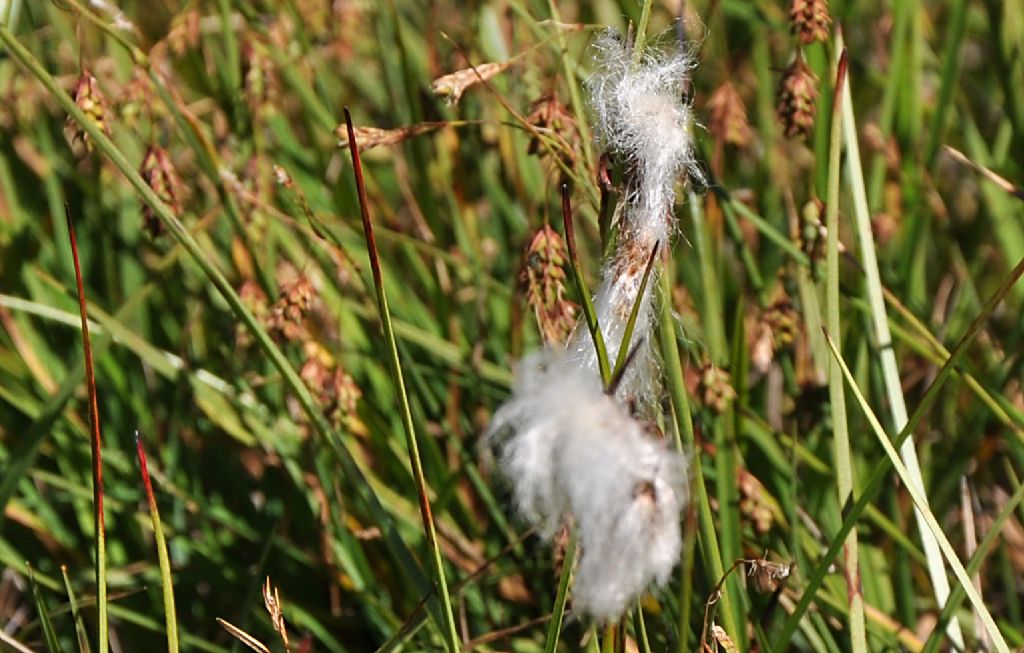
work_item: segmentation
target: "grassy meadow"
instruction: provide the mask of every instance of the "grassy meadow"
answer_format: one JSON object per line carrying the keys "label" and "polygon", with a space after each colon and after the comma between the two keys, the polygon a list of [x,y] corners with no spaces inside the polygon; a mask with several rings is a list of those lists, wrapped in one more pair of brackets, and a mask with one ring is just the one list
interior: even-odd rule
{"label": "grassy meadow", "polygon": [[[0,651],[59,651],[520,652],[1005,651],[1024,646],[1024,259],[1024,7],[1018,0],[658,0],[380,0],[0,0],[0,567]],[[686,453],[691,468],[681,561],[666,587],[653,587],[619,623],[594,624],[573,610],[571,529],[546,542],[518,517],[480,437],[512,386],[516,361],[547,343],[565,342],[599,281],[602,258],[613,245],[624,166],[596,145],[584,84],[594,65],[590,41],[608,27],[629,35],[636,51],[687,47],[700,62],[686,88],[702,179],[678,180],[675,236],[656,256],[660,406],[651,428]],[[576,242],[566,248],[562,188],[570,203]]]}

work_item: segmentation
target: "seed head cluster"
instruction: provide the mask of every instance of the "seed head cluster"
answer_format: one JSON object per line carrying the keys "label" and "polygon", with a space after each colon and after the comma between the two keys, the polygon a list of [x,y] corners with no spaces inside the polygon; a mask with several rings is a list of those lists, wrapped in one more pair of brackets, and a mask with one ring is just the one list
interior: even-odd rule
{"label": "seed head cluster", "polygon": [[647,432],[618,401],[604,392],[595,373],[579,367],[561,350],[547,349],[521,360],[513,396],[497,411],[484,438],[495,452],[499,469],[513,484],[513,502],[521,515],[540,529],[543,536],[551,537],[567,515],[573,516],[583,550],[573,591],[574,608],[600,621],[614,620],[627,609],[631,601],[653,583],[665,583],[680,556],[680,512],[687,502],[684,457]]}
{"label": "seed head cluster", "polygon": [[814,128],[816,113],[816,103],[818,96],[817,79],[806,63],[799,50],[793,63],[787,68],[782,78],[777,95],[777,112],[787,137],[810,135]]}
{"label": "seed head cluster", "polygon": [[803,44],[807,45],[817,41],[824,42],[828,40],[831,21],[827,0],[792,0],[790,10],[791,30],[800,40]]}
{"label": "seed head cluster", "polygon": [[674,184],[682,173],[701,176],[692,151],[690,107],[681,98],[694,61],[688,52],[652,53],[635,65],[628,47],[616,33],[606,31],[594,44],[595,70],[587,84],[598,144],[626,169],[626,187],[618,213],[617,245],[604,265],[594,304],[610,362],[615,362],[633,306],[641,306],[632,337],[636,352],[613,394],[601,385],[596,351],[586,325],[578,322],[566,348],[552,345],[521,360],[512,396],[496,412],[484,437],[502,475],[510,482],[515,509],[549,538],[570,518],[576,526],[582,551],[572,595],[574,609],[602,622],[616,620],[649,585],[665,583],[678,561],[681,547],[680,514],[687,502],[685,457],[647,429],[643,420],[657,408],[661,382],[648,335],[654,314],[650,280],[641,293],[646,266],[657,246],[667,246],[673,231]]}
{"label": "seed head cluster", "polygon": [[565,297],[565,266],[567,259],[566,247],[560,235],[548,225],[544,225],[533,237],[527,249],[524,262],[520,270],[519,283],[528,305],[533,311],[545,344],[564,344],[572,331],[575,321],[576,305]]}
{"label": "seed head cluster", "polygon": [[[596,117],[594,128],[598,143],[626,166],[627,186],[618,217],[618,240],[614,251],[603,267],[601,284],[593,300],[610,360],[615,361],[634,302],[640,301],[640,310],[632,336],[639,349],[618,390],[619,397],[635,405],[653,405],[659,387],[657,371],[648,337],[653,316],[651,296],[654,284],[649,282],[641,298],[640,291],[647,262],[656,246],[666,246],[674,230],[674,184],[683,172],[701,181],[704,174],[695,160],[691,134],[692,108],[682,100],[684,88],[696,61],[687,50],[662,52],[649,50],[640,64],[633,64],[629,48],[615,31],[606,31],[598,37],[593,47],[595,54],[595,72],[587,81],[590,104]],[[583,366],[598,371],[596,352],[588,328],[579,325],[569,345],[575,359]]]}

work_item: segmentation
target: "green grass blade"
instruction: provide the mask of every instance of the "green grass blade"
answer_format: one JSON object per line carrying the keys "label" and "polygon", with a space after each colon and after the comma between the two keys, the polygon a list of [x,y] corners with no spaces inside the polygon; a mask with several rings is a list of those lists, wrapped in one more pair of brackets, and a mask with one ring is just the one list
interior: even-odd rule
{"label": "green grass blade", "polygon": [[35,580],[34,573],[31,567],[29,567],[29,581],[38,612],[47,649],[51,653],[62,653],[63,651],[55,629],[53,625],[49,609],[42,595],[39,587]]}
{"label": "green grass blade", "polygon": [[647,40],[647,33],[653,7],[653,0],[643,0],[641,4],[641,13],[636,28],[632,59],[635,66],[642,61]]}
{"label": "green grass blade", "polygon": [[[694,243],[698,256],[702,297],[701,316],[703,331],[712,365],[728,368],[731,361],[723,307],[722,285],[719,278],[718,267],[719,254],[715,249],[710,226],[696,193],[691,190],[687,195],[694,232]],[[735,402],[730,402],[725,412],[712,418],[707,430],[712,433],[717,450],[714,460],[716,479],[716,498],[721,506],[739,505],[738,473],[739,456],[735,436]],[[742,557],[740,518],[737,510],[720,510],[718,527],[719,557],[722,563]],[[737,626],[746,623],[745,602],[741,594],[743,587],[738,575],[714,577],[715,584],[724,580],[725,594],[730,594],[733,600],[719,603],[718,609],[723,613],[730,613],[730,621]],[[726,627],[728,633],[740,647],[745,646],[746,629],[731,630]],[[700,451],[694,451],[695,458]]]}
{"label": "green grass blade", "polygon": [[88,636],[85,627],[84,621],[79,610],[78,602],[69,577],[67,567],[62,564],[61,571],[65,588],[67,594],[72,617],[75,624],[75,628],[79,650],[79,653],[90,653],[91,649],[89,643]]}
{"label": "green grass blade", "polygon": [[[680,440],[677,444],[680,450],[689,455],[694,495],[693,501],[696,505],[701,548],[707,575],[716,581],[724,576],[724,567],[721,556],[715,520],[711,508],[701,460],[701,453],[697,445],[676,334],[677,324],[672,308],[671,289],[667,265],[665,273],[661,275],[660,312],[659,334],[666,381]],[[725,628],[729,633],[738,632],[733,610],[729,607],[734,598],[725,591],[719,600]],[[680,622],[680,639],[685,640],[688,623]]]}
{"label": "green grass blade", "polygon": [[[833,103],[829,149],[826,225],[827,233],[826,258],[826,292],[825,321],[828,331],[838,338],[841,327],[839,293],[839,253],[838,249],[840,184],[840,156],[842,148],[842,127],[843,117],[841,106],[847,70],[847,56],[844,49],[839,59],[835,97]],[[850,444],[844,390],[840,371],[834,363],[828,366],[828,382],[834,441],[834,451],[839,505],[846,505],[853,495],[853,457]],[[864,598],[862,594],[857,534],[852,529],[846,539],[844,550],[844,569],[849,600],[851,648],[856,653],[867,653]]]}
{"label": "green grass blade", "polygon": [[242,300],[223,274],[180,221],[160,199],[97,124],[83,112],[38,61],[7,29],[0,27],[0,40],[14,57],[40,82],[59,104],[90,137],[97,148],[123,175],[146,204],[151,207],[166,229],[191,256],[253,337],[256,343],[280,374],[288,391],[294,394],[318,436],[328,445],[338,460],[342,475],[369,509],[370,514],[383,532],[385,544],[417,591],[424,595],[431,590],[408,547],[398,534],[393,519],[384,508],[378,496],[372,491],[364,473],[340,438],[334,433],[312,395],[287,358]]}
{"label": "green grass blade", "polygon": [[435,584],[440,597],[444,627],[443,634],[450,653],[459,653],[460,639],[456,625],[449,591],[431,509],[413,420],[384,286],[383,276],[369,212],[369,207],[364,184],[361,161],[350,114],[347,107],[344,112],[362,220],[381,320],[387,345],[391,372],[398,388],[398,395],[408,451],[419,498],[422,521],[430,550]]}
{"label": "green grass blade", "polygon": [[[17,490],[18,484],[31,467],[37,456],[39,449],[52,432],[53,427],[62,416],[66,407],[73,397],[85,372],[84,358],[79,359],[57,391],[47,399],[38,416],[21,437],[18,447],[11,453],[0,479],[0,530],[7,518],[4,510]],[[94,343],[94,353],[101,356],[110,346],[113,338],[105,332]]]}
{"label": "green grass blade", "polygon": [[951,12],[946,23],[949,28],[946,34],[940,78],[941,83],[928,136],[924,160],[928,166],[933,163],[941,142],[954,95],[958,88],[959,68],[961,64],[961,47],[968,22],[966,18],[968,0],[953,0]]}
{"label": "green grass blade", "polygon": [[[1014,512],[1024,501],[1024,484],[1020,484],[1012,495],[1006,502],[994,520],[966,566],[966,573],[972,576],[977,573],[996,543],[1003,534],[1004,525]],[[957,585],[953,590],[940,615],[937,623],[923,649],[923,653],[934,653],[943,642],[942,634],[949,632],[943,626],[951,621],[953,614],[959,607],[966,597],[966,593],[962,585]]]}
{"label": "green grass blade", "polygon": [[629,354],[632,336],[641,307],[644,302],[648,282],[659,248],[659,243],[656,243],[651,252],[634,302],[619,347],[614,367],[610,379],[619,379],[624,370]]}
{"label": "green grass blade", "polygon": [[156,544],[161,580],[161,586],[164,604],[164,610],[168,653],[177,653],[179,649],[178,636],[178,628],[175,604],[173,580],[167,546],[157,504],[150,477],[145,450],[138,432],[135,432],[135,438],[137,454]]}
{"label": "green grass blade", "polygon": [[[875,468],[864,490],[854,503],[846,510],[842,525],[832,538],[829,547],[809,577],[800,599],[788,618],[775,642],[774,650],[786,650],[792,636],[815,597],[847,535],[854,527],[869,504],[875,500],[892,462],[889,458],[883,458]],[[937,399],[941,388],[957,366],[994,311],[1024,274],[1024,258],[1017,265],[1009,277],[985,303],[981,311],[960,339],[925,392],[918,406],[911,415],[907,424],[893,442],[894,447],[899,447],[917,428]]]}
{"label": "green grass blade", "polygon": [[[587,114],[580,92],[580,86],[577,80],[574,64],[570,59],[565,34],[559,29],[556,38],[566,83],[573,111],[578,121],[578,127],[581,141],[588,144],[591,140],[591,132],[588,121]],[[552,20],[560,23],[561,19],[557,0],[549,0],[548,5]],[[591,148],[585,147],[581,149],[588,168],[593,168],[593,156]]]}
{"label": "green grass blade", "polygon": [[576,530],[572,527],[564,557],[551,618],[549,622],[544,645],[543,653],[554,653],[557,647],[564,619],[565,610],[575,562],[578,536]]}
{"label": "green grass blade", "polygon": [[831,338],[830,334],[826,334],[826,340],[834,359],[884,450],[890,461],[905,485],[915,505],[922,515],[959,583],[972,605],[979,615],[998,653],[1009,653],[1010,649],[970,577],[931,511],[927,500],[920,491],[901,460],[897,452],[859,388]]}
{"label": "green grass blade", "polygon": [[569,195],[568,185],[561,185],[561,203],[567,251],[573,277],[580,299],[586,322],[596,350],[599,370],[604,388],[608,386],[612,378],[606,346],[591,296],[586,284],[584,275],[579,261]]}
{"label": "green grass blade", "polygon": [[[638,600],[634,614],[634,637],[637,642],[640,653],[652,653],[652,651],[648,636],[646,622],[643,611],[642,601]],[[685,637],[685,633],[680,633],[681,636]]]}
{"label": "green grass blade", "polygon": [[[865,278],[866,291],[882,375],[895,429],[900,432],[909,421],[886,311],[862,169],[857,134],[857,128],[850,89],[850,80],[848,75],[844,83],[842,103],[844,141],[847,153],[847,173],[853,200],[853,212]],[[938,544],[927,528],[920,512],[915,510],[915,515],[937,604],[941,608],[949,597],[950,590]],[[907,439],[900,448],[901,458],[920,492],[924,495],[924,482],[913,439]],[[950,640],[959,648],[963,649],[963,637],[959,622],[955,620],[949,623]],[[842,47],[841,35],[836,42]]]}

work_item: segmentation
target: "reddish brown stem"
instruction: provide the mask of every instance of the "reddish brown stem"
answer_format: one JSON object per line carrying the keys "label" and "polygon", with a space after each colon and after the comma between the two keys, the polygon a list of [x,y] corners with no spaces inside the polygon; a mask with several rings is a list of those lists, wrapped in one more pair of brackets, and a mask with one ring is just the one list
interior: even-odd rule
{"label": "reddish brown stem", "polygon": [[88,322],[86,299],[75,232],[69,209],[66,206],[66,218],[75,272],[81,322],[90,425],[93,468],[94,498],[96,506],[96,521],[97,533],[104,529],[102,456],[101,447],[102,443],[93,357]]}
{"label": "reddish brown stem", "polygon": [[108,636],[104,502],[101,426],[100,425],[94,363],[88,324],[87,305],[75,232],[69,208],[66,204],[65,208],[67,225],[75,272],[83,341],[84,364],[89,405],[89,419],[91,430],[91,443],[94,507],[94,519],[98,624],[97,642],[99,653],[107,653],[109,642]]}
{"label": "reddish brown stem", "polygon": [[561,205],[563,217],[563,221],[566,238],[566,244],[568,253],[572,261],[578,261],[575,238],[570,199],[570,192],[567,184],[561,184]]}
{"label": "reddish brown stem", "polygon": [[841,108],[842,96],[846,78],[848,66],[848,53],[845,47],[840,56],[837,67],[836,82],[834,92],[833,115],[833,119],[841,113]]}
{"label": "reddish brown stem", "polygon": [[367,246],[375,287],[383,288],[381,269],[375,237],[370,219],[360,154],[349,110],[345,106],[344,111],[349,147],[351,154],[363,229],[367,242]]}
{"label": "reddish brown stem", "polygon": [[141,473],[144,487],[147,498],[147,502],[152,510],[156,503],[150,476],[148,470],[148,463],[142,440],[137,430],[134,435],[138,460],[140,465]]}

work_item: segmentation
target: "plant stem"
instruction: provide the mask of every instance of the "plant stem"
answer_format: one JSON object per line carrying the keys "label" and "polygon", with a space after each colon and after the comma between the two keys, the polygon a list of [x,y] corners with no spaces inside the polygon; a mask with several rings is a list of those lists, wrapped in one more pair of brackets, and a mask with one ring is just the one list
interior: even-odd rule
{"label": "plant stem", "polygon": [[[833,561],[843,546],[846,536],[850,533],[869,504],[873,502],[881,488],[883,479],[893,463],[889,458],[883,458],[874,469],[863,492],[845,512],[843,523],[832,539],[829,547],[809,577],[800,599],[786,621],[773,649],[779,651],[786,650],[792,636],[830,570]],[[979,313],[959,340],[927,389],[907,424],[893,441],[893,446],[899,447],[916,429],[937,400],[940,390],[962,360],[969,346],[973,343],[988,319],[1024,274],[1024,258],[1022,258],[1009,276],[986,302]]]}
{"label": "plant stem", "polygon": [[831,338],[827,333],[826,338],[836,366],[849,385],[856,399],[869,422],[875,435],[908,491],[915,505],[922,515],[925,522],[937,541],[953,572],[974,608],[980,616],[988,635],[992,638],[995,649],[1000,653],[1009,653],[1010,649],[1002,636],[982,598],[928,506],[927,500],[912,481],[896,450],[858,387],[852,375]]}
{"label": "plant stem", "polygon": [[92,472],[94,505],[94,529],[96,564],[97,603],[98,623],[97,630],[98,652],[105,653],[109,650],[108,635],[106,560],[106,540],[105,525],[101,428],[99,421],[98,403],[93,354],[89,332],[86,300],[76,238],[70,212],[67,212],[67,224],[73,258],[80,312],[84,357],[84,365],[88,397],[89,420],[91,433]]}
{"label": "plant stem", "polygon": [[[840,333],[838,225],[840,186],[840,157],[842,146],[842,99],[847,69],[847,55],[844,49],[839,60],[833,105],[829,152],[826,223],[827,236],[826,251],[826,323],[828,332],[838,341]],[[843,380],[840,367],[831,360],[828,366],[829,391],[832,419],[839,505],[846,506],[853,497],[853,463],[849,437]],[[856,653],[867,653],[864,601],[861,584],[857,533],[852,529],[846,538],[844,550],[844,568],[850,612],[851,648]]]}
{"label": "plant stem", "polygon": [[[847,173],[853,200],[855,223],[865,277],[866,293],[878,348],[878,357],[895,428],[898,433],[909,420],[887,316],[875,248],[857,137],[857,129],[850,90],[850,82],[848,74],[844,82],[841,105],[844,139],[847,152]],[[950,589],[938,544],[925,523],[923,514],[915,508],[915,517],[927,562],[927,566],[938,605],[941,609],[949,597]],[[924,496],[924,482],[914,442],[908,438],[900,448],[900,455],[920,493]],[[950,641],[959,649],[963,649],[963,637],[959,622],[954,619],[947,624]],[[842,46],[841,32],[837,37],[837,45]]]}
{"label": "plant stem", "polygon": [[[591,133],[584,104],[579,89],[579,85],[573,65],[568,53],[568,48],[565,36],[557,26],[558,33],[557,38],[560,57],[574,115],[577,121],[581,141],[588,144],[591,140]],[[549,0],[548,5],[552,20],[560,24],[561,19],[556,0]],[[583,146],[582,150],[585,162],[588,168],[593,169],[594,163],[591,148]]]}
{"label": "plant stem", "polygon": [[153,528],[161,579],[161,588],[163,596],[168,653],[178,653],[179,649],[177,621],[172,574],[167,545],[158,508],[149,473],[147,457],[138,430],[135,435],[137,454]]}
{"label": "plant stem", "polygon": [[551,620],[549,621],[544,648],[544,653],[554,653],[557,647],[561,630],[564,620],[565,609],[576,555],[578,535],[574,526],[570,526],[570,536],[565,551]]}
{"label": "plant stem", "polygon": [[[702,551],[707,575],[716,581],[724,576],[724,566],[722,562],[714,517],[711,509],[700,457],[695,436],[679,350],[675,335],[677,326],[673,312],[670,292],[671,284],[667,273],[661,275],[660,320],[659,328],[663,360],[667,385],[681,440],[678,444],[680,450],[691,455],[691,469]],[[731,633],[738,632],[728,593],[723,593],[719,602],[726,630]],[[686,639],[685,624],[680,624],[680,639]]]}
{"label": "plant stem", "polygon": [[431,556],[436,588],[440,595],[445,627],[444,634],[450,653],[457,653],[460,649],[460,639],[455,621],[429,498],[412,415],[388,305],[378,251],[371,221],[363,178],[362,166],[350,113],[346,107],[344,113],[359,202],[361,216],[369,256],[380,316],[388,349],[388,360],[398,391],[398,396],[409,456],[417,489],[422,520]]}
{"label": "plant stem", "polygon": [[647,32],[653,8],[653,0],[642,0],[641,13],[639,21],[636,28],[636,34],[633,51],[632,59],[634,65],[638,65],[642,60],[647,40]]}
{"label": "plant stem", "polygon": [[[341,474],[364,503],[371,517],[381,528],[385,544],[404,574],[414,585],[416,591],[426,595],[431,589],[411,552],[396,530],[393,516],[389,514],[350,451],[330,426],[309,390],[287,358],[260,322],[247,307],[225,276],[182,223],[161,200],[98,125],[81,110],[49,72],[44,69],[36,58],[5,27],[0,27],[0,40],[11,54],[44,86],[57,102],[90,137],[98,150],[117,168],[144,202],[151,208],[167,230],[192,258],[253,337],[259,347],[280,374],[287,389],[295,396],[318,437],[327,444],[339,463]],[[444,621],[431,600],[431,617],[440,625]]]}

